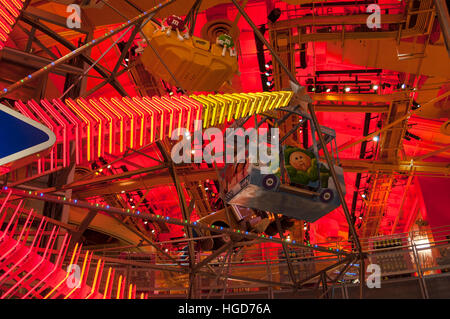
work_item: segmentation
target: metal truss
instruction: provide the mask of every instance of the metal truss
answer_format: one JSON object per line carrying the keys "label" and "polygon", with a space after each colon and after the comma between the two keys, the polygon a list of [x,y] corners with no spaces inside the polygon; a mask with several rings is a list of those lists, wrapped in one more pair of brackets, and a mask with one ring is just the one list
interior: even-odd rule
{"label": "metal truss", "polygon": [[[44,17],[39,15],[36,10],[29,12],[24,12],[21,18],[21,20],[29,25],[34,29],[42,32],[50,37],[70,50],[70,53],[52,62],[35,72],[6,88],[0,93],[0,97],[3,97],[26,84],[29,80],[38,78],[46,74],[59,65],[76,57],[80,56],[82,60],[93,67],[105,80],[99,85],[86,94],[91,94],[96,90],[108,83],[112,85],[117,92],[123,96],[128,96],[127,92],[117,80],[119,75],[126,71],[126,69],[119,71],[119,67],[126,52],[122,52],[118,62],[117,62],[113,72],[109,73],[105,68],[99,65],[88,56],[85,52],[86,51],[107,39],[126,29],[134,26],[134,31],[131,38],[135,36],[140,29],[141,24],[145,19],[150,18],[160,9],[174,2],[176,0],[167,0],[150,10],[145,12],[114,29],[97,39],[94,39],[77,48],[71,43],[40,22],[41,19],[61,26],[61,21],[55,21],[54,16],[46,12]],[[129,46],[132,40],[127,44]]]}

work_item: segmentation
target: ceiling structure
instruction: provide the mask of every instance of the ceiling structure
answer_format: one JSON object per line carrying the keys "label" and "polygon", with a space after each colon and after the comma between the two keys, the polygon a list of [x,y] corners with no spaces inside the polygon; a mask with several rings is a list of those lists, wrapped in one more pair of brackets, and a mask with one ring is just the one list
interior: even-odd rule
{"label": "ceiling structure", "polygon": [[[77,138],[74,127],[81,134],[90,126],[92,130],[92,144],[100,143],[102,119],[117,118],[116,126],[131,125],[124,118],[156,100],[180,106],[181,96],[190,101],[193,121],[197,108],[206,109],[208,103],[200,104],[195,97],[210,94],[221,96],[253,92],[282,92],[290,89],[292,80],[282,67],[286,67],[310,97],[319,124],[336,130],[336,144],[345,179],[345,207],[340,207],[313,223],[298,222],[285,234],[297,239],[300,244],[329,248],[336,242],[351,242],[353,226],[363,243],[370,237],[406,233],[418,227],[428,230],[450,224],[448,195],[450,168],[449,80],[450,68],[447,37],[439,10],[441,1],[377,1],[380,10],[381,26],[372,30],[367,24],[369,1],[289,1],[251,0],[239,2],[274,51],[262,44],[255,31],[231,1],[171,1],[154,16],[150,13],[159,1],[81,1],[81,25],[79,29],[69,29],[66,24],[68,1],[24,1],[24,8],[0,51],[0,76],[1,102],[57,131],[60,144],[50,156],[52,162],[40,159],[25,167],[0,171],[5,186],[43,194],[44,202],[28,201],[27,205],[51,219],[77,227],[71,241],[82,242],[90,250],[143,245],[141,252],[161,252],[161,258],[170,258],[170,251],[185,251],[193,256],[195,248],[191,241],[180,244],[159,244],[193,237],[194,224],[170,223],[158,216],[195,222],[224,208],[220,171],[225,166],[208,164],[174,165],[168,158],[173,145],[167,141],[155,143],[166,135],[163,129],[128,146],[129,133],[123,133],[123,143],[105,150],[83,155],[86,141]],[[237,56],[237,70],[229,71],[228,80],[213,90],[206,90],[192,81],[192,88],[186,92],[176,77],[184,81],[181,73],[170,74],[163,80],[149,70],[149,64],[174,65],[174,60],[157,54],[146,60],[138,48],[149,51],[148,39],[162,19],[172,14],[181,16],[187,24],[191,35],[214,43],[221,33],[233,34]],[[89,207],[70,208],[45,196],[74,198],[92,204],[142,212],[159,218],[144,220],[127,215],[107,215]],[[246,122],[233,115],[233,120],[218,123],[221,129],[235,126],[254,127],[252,119]],[[270,109],[259,112],[258,120],[273,121],[282,117],[281,113]],[[287,121],[279,125],[285,134],[294,125]],[[327,157],[322,150],[318,154],[324,161]],[[283,242],[284,232],[275,237]],[[138,15],[153,19],[149,23]],[[209,236],[218,230],[209,228]],[[353,260],[349,257],[347,270]],[[62,113],[60,123],[56,119]]]}

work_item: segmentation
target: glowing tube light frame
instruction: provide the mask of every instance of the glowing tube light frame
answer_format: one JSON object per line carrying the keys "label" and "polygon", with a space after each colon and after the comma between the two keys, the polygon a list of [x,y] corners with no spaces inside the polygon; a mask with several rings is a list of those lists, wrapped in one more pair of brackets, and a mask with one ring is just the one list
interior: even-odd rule
{"label": "glowing tube light frame", "polygon": [[[219,125],[244,117],[283,107],[288,105],[293,94],[288,90],[278,92],[242,93],[225,94],[160,97],[104,98],[86,100],[82,98],[74,100],[68,99],[64,102],[55,99],[51,103],[45,100],[39,104],[33,101],[26,104],[19,101],[15,104],[23,114],[36,120],[38,118],[53,130],[57,136],[59,143],[64,143],[64,159],[50,158],[51,166],[55,166],[56,161],[62,161],[64,166],[68,165],[69,158],[68,154],[70,142],[75,139],[77,164],[87,161],[89,162],[105,154],[120,155],[124,153],[127,145],[131,148],[138,147],[160,140],[167,136],[171,137],[174,130],[185,128],[189,131],[199,129],[197,120],[203,120],[203,128]],[[45,159],[40,159],[38,171],[46,170],[43,164]],[[67,133],[75,128],[74,133]]]}

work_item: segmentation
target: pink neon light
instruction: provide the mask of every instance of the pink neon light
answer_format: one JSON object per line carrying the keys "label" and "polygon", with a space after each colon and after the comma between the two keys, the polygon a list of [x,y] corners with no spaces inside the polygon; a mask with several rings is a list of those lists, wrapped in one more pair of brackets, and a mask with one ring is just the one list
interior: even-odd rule
{"label": "pink neon light", "polygon": [[163,140],[164,136],[164,125],[165,121],[164,120],[165,114],[163,109],[159,107],[156,103],[154,103],[152,99],[148,97],[144,97],[142,100],[147,106],[154,110],[154,114],[157,114],[157,118],[155,118],[155,134],[157,134],[157,132],[156,128],[159,128],[158,133],[159,131],[159,139]]}
{"label": "pink neon light", "polygon": [[[161,122],[161,130],[167,132],[164,134],[170,138],[172,134],[173,128],[173,126],[174,110],[163,103],[160,98],[156,97],[152,97],[152,101],[157,105],[163,110],[165,120]],[[166,123],[167,125],[163,124]],[[162,136],[161,139],[163,138]]]}
{"label": "pink neon light", "polygon": [[[90,105],[94,108],[100,113],[107,119],[108,127],[108,150],[109,154],[113,154],[114,152],[114,148],[116,132],[115,131],[117,120],[116,116],[108,109],[105,107],[98,101],[94,99],[90,99],[89,101]],[[123,122],[120,127],[121,127],[121,131],[123,128]],[[116,152],[120,152],[119,150]]]}
{"label": "pink neon light", "polygon": [[139,129],[139,147],[142,147],[144,144],[144,140],[146,136],[146,130],[145,125],[147,118],[147,114],[140,109],[131,99],[127,97],[123,97],[122,100],[125,104],[127,106],[138,116],[138,124],[137,122]]}
{"label": "pink neon light", "polygon": [[15,20],[7,10],[1,5],[0,6],[0,15],[11,25],[13,25],[15,22]]}
{"label": "pink neon light", "polygon": [[123,153],[124,151],[124,143],[126,136],[126,126],[129,119],[123,111],[114,107],[109,101],[102,97],[101,99],[100,97],[100,102],[110,111],[115,114],[120,121],[120,128],[119,149],[119,153]]}
{"label": "pink neon light", "polygon": [[130,126],[129,127],[129,146],[130,148],[134,148],[135,144],[135,134],[136,136],[135,131],[137,127],[137,119],[138,115],[127,106],[121,101],[117,98],[112,98],[111,101],[114,104],[123,111],[129,119]]}
{"label": "pink neon light", "polygon": [[[104,153],[103,143],[104,139],[104,133],[105,129],[104,128],[105,120],[103,116],[98,112],[97,113],[96,109],[91,107],[87,101],[82,98],[79,99],[77,99],[77,102],[80,107],[97,123],[97,143],[92,146],[94,147],[97,145],[97,156],[100,157],[105,154]],[[94,138],[94,143],[95,141],[95,136]]]}
{"label": "pink neon light", "polygon": [[87,161],[91,161],[95,153],[94,148],[94,139],[95,121],[82,109],[71,99],[66,99],[66,105],[68,105],[70,109],[78,115],[84,123],[86,128],[86,145]]}
{"label": "pink neon light", "polygon": [[149,126],[150,135],[149,133],[147,140],[146,138],[146,143],[150,143],[154,142],[156,133],[155,130],[155,126],[157,114],[149,105],[145,103],[137,97],[133,97],[132,99],[135,104],[136,105],[142,109],[147,114],[148,128]]}
{"label": "pink neon light", "polygon": [[181,127],[185,127],[182,122],[183,120],[183,108],[177,103],[173,100],[169,98],[165,97],[161,97],[161,101],[168,107],[172,108],[174,113],[173,126],[176,126],[177,130],[177,134],[179,135],[180,129]]}
{"label": "pink neon light", "polygon": [[[39,105],[33,100],[29,100],[28,104],[43,122],[48,127],[54,132],[57,137],[62,135],[60,134],[61,127],[52,121],[48,114],[41,109]],[[52,147],[50,154],[50,169],[53,169],[57,167],[56,151],[55,150],[56,145]]]}
{"label": "pink neon light", "polygon": [[71,137],[71,131],[72,125],[70,125],[68,121],[57,111],[55,109],[51,103],[46,100],[41,100],[41,104],[46,110],[58,123],[62,127],[63,153],[63,166],[66,167],[69,165],[69,161],[70,155],[69,150],[69,146],[68,144]]}
{"label": "pink neon light", "polygon": [[12,5],[11,4],[9,0],[0,0],[0,3],[4,5],[3,6],[16,18],[19,16],[20,12]]}
{"label": "pink neon light", "polygon": [[75,128],[75,141],[76,161],[77,166],[81,163],[82,153],[81,141],[82,135],[82,129],[83,125],[81,121],[72,113],[62,101],[58,99],[54,99],[53,102],[54,106],[58,108],[67,119],[69,123],[71,123]]}

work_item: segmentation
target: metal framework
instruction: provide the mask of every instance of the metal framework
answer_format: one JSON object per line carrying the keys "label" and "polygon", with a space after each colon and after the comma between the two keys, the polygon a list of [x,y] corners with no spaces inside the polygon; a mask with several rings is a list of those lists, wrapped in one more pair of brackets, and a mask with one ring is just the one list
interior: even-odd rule
{"label": "metal framework", "polygon": [[[151,137],[138,137],[125,140],[125,130],[119,143],[110,142],[108,152],[94,146],[94,136],[103,136],[99,128],[106,129],[129,119],[136,125],[153,124],[154,118],[144,116],[145,103],[153,104],[144,100],[126,98],[119,100],[86,102],[82,99],[64,104],[60,101],[47,102],[42,105],[33,102],[16,104],[22,112],[34,117],[33,112],[41,116],[49,127],[59,131],[61,139],[80,140],[83,135],[92,145],[75,147],[76,164],[113,154],[115,146],[121,148],[117,159],[100,167],[78,180],[38,191],[29,188],[24,184],[60,170],[58,159],[54,157],[48,170],[39,162],[38,175],[15,181],[2,187],[2,208],[17,208],[14,214],[22,214],[21,202],[24,198],[87,209],[87,213],[78,227],[46,217],[39,219],[66,229],[71,235],[65,233],[62,248],[67,242],[68,251],[59,250],[56,265],[65,265],[65,254],[72,251],[70,263],[84,255],[83,269],[89,269],[93,260],[98,260],[90,292],[82,297],[98,297],[103,270],[107,263],[118,269],[124,265],[126,274],[119,276],[116,288],[117,298],[136,298],[136,285],[125,285],[134,272],[157,272],[167,281],[174,280],[180,286],[167,287],[168,291],[178,289],[185,291],[188,298],[198,298],[214,295],[226,295],[227,290],[240,289],[245,281],[245,289],[267,287],[269,297],[274,295],[274,289],[288,290],[294,293],[312,289],[321,298],[330,298],[332,289],[345,281],[351,268],[358,270],[359,298],[363,297],[363,286],[365,282],[365,262],[385,252],[374,252],[374,239],[360,240],[332,164],[332,158],[325,146],[323,150],[340,198],[349,229],[351,241],[335,247],[298,243],[282,236],[280,221],[275,219],[280,239],[229,228],[209,226],[190,220],[194,205],[204,200],[200,196],[186,200],[183,185],[191,192],[199,180],[219,180],[216,168],[197,169],[175,165],[169,156],[170,146],[164,143],[165,125]],[[33,28],[28,33],[31,40],[42,46],[34,35],[36,30],[43,32],[71,50],[70,54],[53,61],[37,58],[33,61],[41,69],[7,88],[0,95],[3,97],[26,84],[31,78],[35,79],[50,71],[77,74],[80,80],[93,68],[104,78],[103,82],[83,95],[89,95],[109,83],[123,96],[128,95],[116,78],[127,69],[120,69],[126,54],[144,23],[160,8],[175,2],[169,0],[149,11],[144,12],[108,33],[77,48],[39,21],[52,19],[27,10],[21,19]],[[383,210],[391,186],[381,190],[379,184],[392,185],[393,172],[408,174],[410,180],[418,174],[434,174],[449,177],[450,170],[447,166],[422,162],[424,158],[449,150],[448,146],[410,161],[397,161],[397,155],[410,112],[410,101],[405,96],[385,97],[373,97],[373,104],[362,111],[360,106],[356,111],[386,113],[385,125],[378,131],[341,146],[340,150],[351,147],[383,133],[379,158],[374,161],[359,159],[340,159],[345,170],[378,174],[372,187],[382,194],[371,193],[372,218],[376,221]],[[77,242],[99,212],[110,215],[142,238],[138,245],[88,250],[82,251]],[[113,196],[122,191],[144,190],[148,192],[153,186],[174,184],[182,217],[176,218],[128,208]],[[145,235],[131,222],[136,219],[157,223],[182,226],[187,236],[179,241],[187,242],[187,258],[182,259],[162,249],[162,244]],[[104,54],[96,62],[87,55],[87,49],[124,30],[132,32],[112,71],[108,72],[98,64]],[[125,162],[131,153],[151,157],[144,151],[156,141],[159,158],[151,158],[156,164],[151,167],[142,167],[115,175],[95,176],[95,172],[101,171],[116,162]],[[231,0],[239,12],[273,56],[279,67],[279,84],[283,83],[281,71],[285,72],[290,81],[300,87],[296,77],[280,57],[280,53],[263,36],[237,0]],[[194,236],[193,229],[199,229],[219,234],[211,237],[228,235],[232,240],[206,256],[195,251],[195,242],[204,238]],[[279,245],[282,253],[275,258],[269,255],[265,260],[253,259],[247,263],[234,260],[240,251],[266,242]],[[316,105],[305,95],[301,98],[308,102],[308,109],[321,144],[325,143],[315,112],[319,110],[336,110],[334,103],[338,98],[330,94],[324,102],[320,96],[313,95]],[[32,292],[36,297],[49,297],[54,293],[74,298],[74,291],[60,291],[61,281],[47,285],[47,277],[39,282],[53,290],[46,296],[42,296],[30,286],[23,284],[28,277],[23,277],[6,292],[8,296],[20,285],[30,290],[23,298]],[[133,254],[129,254],[129,260],[116,255],[114,250],[129,250],[149,245],[155,249],[154,262],[148,262],[145,255],[132,261]],[[423,298],[429,297],[418,253],[421,249],[413,241],[403,248],[412,249],[417,268],[411,273],[417,273]],[[112,296],[114,273],[109,268],[103,298]],[[50,233],[43,257],[49,259],[47,252],[54,244],[58,236],[55,226]],[[298,36],[299,43],[328,39],[324,34]],[[85,69],[65,64],[77,55],[90,67]],[[232,125],[241,126],[254,114],[243,112]],[[69,145],[64,150],[63,167],[68,166],[73,158]],[[104,197],[108,200],[102,204],[81,200],[95,195]],[[359,38],[362,34],[348,35],[343,33],[331,34],[332,38]],[[343,107],[339,105],[339,111],[354,111],[355,107],[350,104]],[[56,111],[47,116],[41,107],[47,110],[56,109],[64,113],[63,117]],[[420,30],[402,30],[397,35],[413,33],[418,34]],[[261,110],[264,118],[260,125],[270,117],[268,110]],[[35,238],[44,234],[40,226],[35,232]],[[288,114],[277,121],[278,126],[288,119]],[[27,219],[40,217],[29,211]],[[18,242],[22,239],[27,223],[22,228]],[[342,102],[355,100],[348,94]],[[392,23],[404,22],[398,17],[394,17]],[[314,264],[317,271],[304,270]],[[145,298],[144,287],[140,287],[141,298]],[[77,197],[67,196],[66,190],[73,192]],[[112,102],[121,111],[113,111]],[[97,143],[105,142],[106,138],[98,138]],[[317,24],[331,24],[318,19]],[[76,83],[72,83],[65,93],[69,92]],[[160,120],[165,116],[160,103],[161,112]],[[363,232],[365,238],[375,234]],[[203,204],[204,210],[208,212],[208,204]],[[168,117],[176,113],[167,110]],[[33,274],[36,269],[25,268]],[[198,0],[191,11],[200,5]],[[394,36],[390,33],[377,36]],[[337,24],[346,22],[332,20]],[[157,290],[154,285],[149,291]],[[192,110],[196,104],[191,101]],[[255,276],[249,276],[253,269]],[[107,137],[113,138],[111,131]],[[83,285],[87,283],[87,273]],[[135,133],[130,127],[131,136]],[[20,200],[18,205],[11,203]]]}

